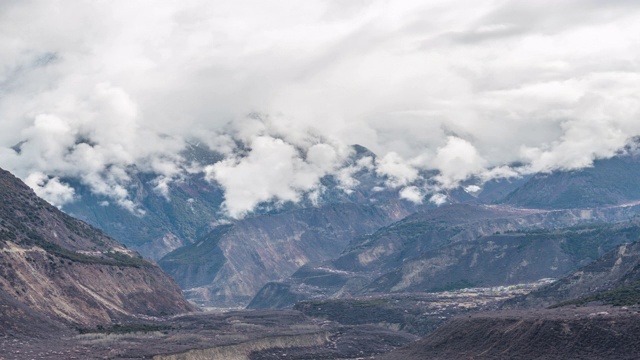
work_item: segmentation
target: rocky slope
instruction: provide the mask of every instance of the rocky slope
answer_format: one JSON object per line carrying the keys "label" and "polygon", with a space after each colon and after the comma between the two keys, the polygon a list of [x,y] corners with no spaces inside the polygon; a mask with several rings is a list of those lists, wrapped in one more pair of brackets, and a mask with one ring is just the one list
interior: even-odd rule
{"label": "rocky slope", "polygon": [[403,348],[374,358],[379,360],[458,359],[631,359],[637,359],[640,354],[640,314],[637,309],[585,308],[565,309],[491,313],[484,313],[459,317],[448,322],[426,338],[410,344]]}
{"label": "rocky slope", "polygon": [[536,308],[563,305],[582,305],[592,302],[616,305],[633,305],[640,304],[640,241],[629,244],[624,244],[606,254],[599,259],[579,269],[556,282],[524,296],[515,298],[505,303],[502,308]]}
{"label": "rocky slope", "polygon": [[397,269],[387,273],[371,282],[363,291],[378,293],[408,291],[441,291],[473,286],[496,286],[532,282],[542,278],[559,278],[581,266],[592,261],[620,244],[634,241],[640,238],[640,223],[626,223],[612,225],[602,224],[581,226],[548,231],[544,230],[516,232],[483,236],[471,242],[458,242],[421,255],[419,258],[406,261]]}
{"label": "rocky slope", "polygon": [[79,200],[65,205],[62,209],[67,213],[103,230],[116,239],[120,239],[129,247],[152,259],[157,260],[170,251],[193,242],[198,238],[205,235],[223,217],[219,213],[220,205],[223,201],[222,190],[206,181],[202,175],[193,176],[176,182],[169,185],[170,197],[166,198],[154,190],[154,174],[138,173],[130,177],[129,192],[136,195],[133,199],[142,213],[135,214],[104,197],[94,194],[85,186],[76,183],[74,187]]}
{"label": "rocky slope", "polygon": [[640,233],[637,224],[615,226],[601,224],[590,227],[564,228],[581,224],[628,220],[640,211],[637,205],[614,207],[595,210],[569,210],[547,211],[508,208],[497,206],[453,205],[418,213],[353,242],[348,250],[335,259],[316,266],[304,266],[284,282],[267,284],[250,304],[252,308],[288,307],[303,299],[320,299],[370,293],[392,293],[422,291],[438,291],[477,286],[493,286],[529,282],[548,277],[559,277],[598,257],[621,243],[635,241]]}
{"label": "rocky slope", "polygon": [[637,182],[640,177],[640,154],[636,151],[628,150],[628,154],[624,154],[608,159],[595,160],[592,167],[571,171],[558,171],[548,174],[537,174],[526,183],[508,195],[500,202],[514,206],[532,208],[554,209],[589,208],[620,204],[632,201],[640,200],[640,187]]}
{"label": "rocky slope", "polygon": [[0,268],[0,296],[2,311],[0,320],[3,324],[0,331],[5,334],[23,330],[33,333],[37,326],[19,326],[20,323],[38,324],[55,323],[62,325],[88,326],[139,317],[178,313],[191,310],[192,306],[185,300],[175,282],[156,265],[146,261],[102,232],[63,213],[35,195],[31,189],[9,173],[0,169]]}
{"label": "rocky slope", "polygon": [[160,266],[177,280],[190,298],[204,305],[221,307],[234,306],[245,306],[265,283],[287,277],[303,265],[312,262],[319,262],[338,256],[353,238],[370,233],[409,214],[413,206],[404,202],[391,202],[383,205],[362,205],[350,203],[336,204],[269,215],[257,216],[215,228],[208,236],[195,243],[172,252],[159,261]]}
{"label": "rocky slope", "polygon": [[[139,171],[134,167],[129,172],[130,181],[127,185],[127,190],[137,208],[136,214],[125,208],[116,204],[113,200],[103,195],[93,193],[90,188],[77,179],[64,179],[75,189],[76,201],[67,204],[62,208],[67,213],[103,230],[129,247],[152,259],[156,260],[171,251],[184,245],[193,243],[198,238],[207,234],[222,216],[219,212],[223,199],[223,193],[220,187],[205,180],[203,173],[190,175],[170,183],[167,188],[168,192],[164,194],[157,189],[159,175],[151,173]],[[191,145],[181,154],[187,162],[212,163],[220,160],[220,155],[201,145]]]}

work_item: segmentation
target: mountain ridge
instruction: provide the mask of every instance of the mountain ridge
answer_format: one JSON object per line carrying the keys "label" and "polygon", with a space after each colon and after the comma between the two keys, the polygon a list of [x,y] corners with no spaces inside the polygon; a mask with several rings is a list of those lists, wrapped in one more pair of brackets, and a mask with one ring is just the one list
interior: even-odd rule
{"label": "mountain ridge", "polygon": [[126,248],[103,232],[65,214],[45,201],[37,197],[31,189],[7,171],[0,169],[0,279],[1,305],[8,310],[1,315],[1,322],[16,325],[2,329],[3,333],[25,328],[17,325],[29,319],[45,319],[59,327],[78,326],[85,327],[148,316],[175,314],[194,310],[193,306],[186,302],[176,283],[155,264],[146,261],[138,254]]}

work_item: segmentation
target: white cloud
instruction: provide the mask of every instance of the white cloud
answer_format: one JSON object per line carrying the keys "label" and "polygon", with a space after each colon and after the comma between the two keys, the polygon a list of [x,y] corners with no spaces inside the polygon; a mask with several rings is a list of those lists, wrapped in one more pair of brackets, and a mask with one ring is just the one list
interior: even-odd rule
{"label": "white cloud", "polygon": [[443,188],[450,188],[457,187],[461,181],[468,179],[472,175],[480,173],[486,167],[486,160],[483,159],[473,145],[467,141],[450,135],[445,146],[438,148],[432,165],[441,172],[433,178],[440,183]]}
{"label": "white cloud", "polygon": [[483,189],[479,186],[475,185],[468,185],[463,188],[465,192],[472,194],[474,194],[479,192]]}
{"label": "white cloud", "polygon": [[435,204],[438,206],[445,204],[447,202],[448,198],[445,194],[439,193],[435,193],[437,194],[432,195],[429,200],[430,202]]}
{"label": "white cloud", "polygon": [[[262,201],[295,201],[318,189],[319,175],[334,174],[347,191],[355,185],[343,165],[350,144],[363,144],[379,155],[374,165],[390,187],[419,186],[424,170],[437,170],[438,187],[449,188],[474,175],[483,180],[496,176],[514,176],[507,164],[521,161],[529,172],[588,167],[594,159],[612,156],[631,136],[640,135],[639,64],[640,3],[628,1],[550,1],[375,0],[354,2],[273,0],[214,3],[202,0],[111,2],[80,1],[72,6],[44,0],[2,2],[0,10],[0,165],[22,177],[76,178],[116,203],[135,210],[135,202],[126,190],[134,163],[139,170],[157,172],[157,191],[166,195],[170,181],[207,166],[209,176],[225,187],[227,208],[240,215]],[[228,157],[221,164],[188,164],[178,155],[188,139],[197,138]],[[272,157],[257,150],[257,138],[270,143],[276,153]],[[266,179],[264,185],[235,180],[243,173]],[[271,162],[271,169],[258,163],[259,158]],[[282,175],[269,174],[275,168],[284,169]],[[19,154],[10,149],[20,143]]]}
{"label": "white cloud", "polygon": [[225,207],[231,217],[241,217],[262,202],[275,201],[284,202],[289,201],[298,202],[303,194],[310,192],[311,200],[318,197],[319,179],[328,174],[338,163],[336,150],[327,144],[317,144],[310,147],[305,154],[301,154],[295,147],[285,141],[268,136],[257,136],[251,141],[248,155],[244,157],[230,158],[206,167],[206,178],[211,181],[216,180],[225,190]]}
{"label": "white cloud", "polygon": [[423,200],[424,195],[420,190],[418,187],[412,186],[408,186],[410,187],[403,188],[399,193],[400,198],[405,199],[417,204],[421,204]]}
{"label": "white cloud", "polygon": [[33,188],[37,195],[48,200],[51,203],[57,207],[74,200],[75,191],[67,184],[61,182],[59,178],[49,178],[44,173],[31,173],[31,175],[25,179],[25,183],[32,188]]}
{"label": "white cloud", "polygon": [[387,186],[395,188],[407,185],[418,179],[419,173],[417,169],[402,158],[401,156],[394,152],[390,152],[381,158],[377,158],[376,171],[380,176],[384,176],[388,179],[385,182]]}

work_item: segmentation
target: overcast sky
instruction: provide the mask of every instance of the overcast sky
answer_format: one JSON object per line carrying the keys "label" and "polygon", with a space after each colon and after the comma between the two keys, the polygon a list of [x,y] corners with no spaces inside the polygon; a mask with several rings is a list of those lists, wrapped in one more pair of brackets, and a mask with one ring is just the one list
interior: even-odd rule
{"label": "overcast sky", "polygon": [[[372,166],[410,199],[421,201],[474,175],[484,179],[517,174],[507,165],[517,161],[526,164],[518,173],[586,167],[596,158],[610,157],[640,130],[640,0],[544,0],[528,1],[458,0],[381,1],[369,0],[101,1],[4,0],[0,2],[0,166],[26,180],[38,193],[59,206],[75,196],[61,178],[75,177],[123,207],[136,208],[125,188],[132,166],[157,173],[157,191],[166,193],[167,184],[188,172],[202,172],[225,187],[229,214],[240,217],[263,200],[296,201],[317,190],[320,177],[333,174],[348,179],[342,163],[349,154],[349,144],[362,144],[380,156]],[[199,139],[227,156],[218,164],[187,164],[177,155],[187,139]],[[417,188],[419,170],[439,170],[436,188]],[[250,152],[240,152],[235,146],[241,142]]]}

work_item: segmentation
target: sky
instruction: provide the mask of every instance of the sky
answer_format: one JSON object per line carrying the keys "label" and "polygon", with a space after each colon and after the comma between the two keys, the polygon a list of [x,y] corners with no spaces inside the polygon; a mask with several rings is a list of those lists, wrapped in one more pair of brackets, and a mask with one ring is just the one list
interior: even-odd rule
{"label": "sky", "polygon": [[[154,172],[156,191],[170,198],[169,183],[198,172],[225,189],[225,209],[231,217],[242,217],[263,201],[296,201],[317,194],[322,176],[335,176],[346,189],[355,184],[345,163],[352,153],[351,144],[361,144],[377,154],[377,159],[359,164],[387,178],[387,186],[398,189],[402,197],[417,202],[441,199],[441,192],[472,178],[481,181],[524,174],[588,167],[594,159],[612,157],[640,130],[640,2],[628,0],[473,0],[413,0],[393,1],[359,0],[113,1],[100,0],[67,2],[56,0],[0,0],[0,165],[26,181],[40,196],[59,206],[78,198],[65,179],[77,179],[93,191],[134,212],[137,205],[126,188],[133,171]],[[189,162],[179,154],[187,143],[204,143],[225,157],[215,164]],[[425,188],[424,174],[438,172]]]}

